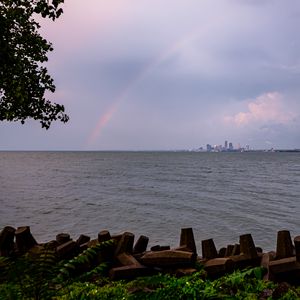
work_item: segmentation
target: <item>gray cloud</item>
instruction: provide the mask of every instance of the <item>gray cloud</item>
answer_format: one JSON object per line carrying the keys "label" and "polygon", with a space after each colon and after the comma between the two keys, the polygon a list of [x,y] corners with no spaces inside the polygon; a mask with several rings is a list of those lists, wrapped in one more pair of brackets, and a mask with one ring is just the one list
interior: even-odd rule
{"label": "gray cloud", "polygon": [[[50,55],[49,69],[57,85],[57,93],[50,98],[64,103],[71,116],[71,121],[68,125],[55,124],[47,134],[35,122],[27,122],[25,126],[3,122],[0,128],[0,133],[4,140],[0,149],[157,149],[192,148],[209,143],[221,143],[228,138],[244,144],[249,143],[258,148],[266,146],[266,141],[282,147],[300,147],[299,140],[300,90],[299,86],[300,72],[300,41],[298,37],[300,6],[299,1],[289,1],[289,5],[281,1],[260,0],[182,1],[172,0],[148,2],[144,0],[124,1],[114,0],[109,2],[96,0],[81,1],[75,0],[67,3],[63,17],[53,24],[42,21],[42,31],[54,44],[55,52]],[[224,115],[234,116],[240,112],[247,112],[247,103],[265,94],[276,92],[282,95],[281,107],[285,111],[293,110],[295,117],[292,123],[284,124],[273,120],[266,124],[259,123],[239,128],[223,124]]]}

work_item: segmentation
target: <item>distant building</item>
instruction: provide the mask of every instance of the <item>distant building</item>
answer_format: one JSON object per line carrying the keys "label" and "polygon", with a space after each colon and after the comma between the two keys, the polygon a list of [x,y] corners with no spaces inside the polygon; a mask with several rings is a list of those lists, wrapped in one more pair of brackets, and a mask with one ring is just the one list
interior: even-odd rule
{"label": "distant building", "polygon": [[[249,149],[251,149],[249,145],[243,146],[239,143],[234,147],[233,143],[226,140],[225,140],[223,145],[219,144],[211,145],[212,144],[207,144],[206,146],[206,152],[237,152],[252,151]],[[200,147],[200,148],[197,149],[197,151],[205,151],[205,148]]]}
{"label": "distant building", "polygon": [[216,145],[215,148],[216,151],[221,152],[223,147],[221,146],[223,145]]}

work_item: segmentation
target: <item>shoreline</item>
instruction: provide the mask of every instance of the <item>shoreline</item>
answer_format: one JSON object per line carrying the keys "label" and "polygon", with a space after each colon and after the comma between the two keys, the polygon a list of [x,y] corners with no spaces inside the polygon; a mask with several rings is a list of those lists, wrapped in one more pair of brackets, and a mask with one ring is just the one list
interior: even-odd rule
{"label": "shoreline", "polygon": [[109,261],[111,265],[108,276],[113,280],[126,279],[133,279],[137,277],[150,275],[159,271],[174,274],[180,272],[184,274],[191,274],[196,271],[195,266],[200,263],[210,278],[218,278],[236,270],[241,270],[247,267],[256,267],[260,266],[268,270],[266,279],[289,282],[299,284],[294,275],[295,273],[300,274],[300,235],[292,238],[288,230],[282,230],[277,233],[276,251],[264,252],[262,248],[256,247],[251,234],[241,234],[238,245],[229,243],[223,247],[217,249],[212,238],[201,241],[202,255],[198,255],[192,228],[181,228],[179,247],[172,248],[168,245],[155,245],[148,249],[149,237],[142,235],[135,241],[135,235],[129,231],[119,235],[112,235],[106,230],[100,231],[96,239],[81,234],[77,240],[73,240],[68,233],[57,234],[55,239],[39,245],[31,233],[29,226],[14,228],[10,226],[5,226],[0,233],[0,256],[16,258],[26,253],[37,255],[46,250],[51,250],[59,261],[78,257],[90,249],[95,249],[103,243],[109,243],[109,252],[105,252],[104,261]]}

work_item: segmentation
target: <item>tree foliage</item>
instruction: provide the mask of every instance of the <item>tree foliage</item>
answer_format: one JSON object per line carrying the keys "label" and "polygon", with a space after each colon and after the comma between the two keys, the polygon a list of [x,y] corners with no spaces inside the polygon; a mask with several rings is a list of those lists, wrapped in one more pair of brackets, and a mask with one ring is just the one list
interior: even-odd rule
{"label": "tree foliage", "polygon": [[39,14],[44,18],[51,18],[53,21],[61,15],[63,11],[60,6],[65,0],[0,0],[0,120],[15,121],[20,121],[23,125],[25,120],[29,118],[39,120],[42,126],[47,129],[50,127],[52,121],[59,120],[65,123],[69,118],[64,111],[64,106],[59,104],[53,103],[46,99],[46,92],[55,92],[55,86],[52,79],[43,63],[48,60],[47,53],[53,50],[52,45],[38,33],[40,26],[34,18]]}

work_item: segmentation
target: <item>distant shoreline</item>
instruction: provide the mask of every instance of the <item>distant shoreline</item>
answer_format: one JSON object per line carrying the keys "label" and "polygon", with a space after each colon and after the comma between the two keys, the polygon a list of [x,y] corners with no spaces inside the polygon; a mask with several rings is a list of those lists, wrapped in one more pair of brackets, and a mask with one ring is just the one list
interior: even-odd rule
{"label": "distant shoreline", "polygon": [[185,149],[175,150],[177,149],[171,150],[173,149],[165,150],[52,150],[18,150],[8,150],[2,149],[4,150],[0,150],[0,153],[7,152],[101,152],[105,153],[110,152],[120,153],[125,152],[139,153],[160,152],[174,152],[183,153],[187,152],[192,153],[272,153],[276,152],[285,153],[300,153],[300,149],[280,149],[266,150],[268,149],[263,150],[259,149],[247,150],[242,151],[237,149],[236,150],[220,151],[212,151],[190,150]]}
{"label": "distant shoreline", "polygon": [[188,152],[205,153],[272,153],[276,152],[285,153],[300,153],[300,149],[279,149],[263,150],[259,149],[255,150],[243,150],[236,149],[232,150],[227,150],[217,151],[213,151],[189,150],[179,150],[175,152]]}
{"label": "distant shoreline", "polygon": [[294,153],[295,152],[299,153],[300,151],[300,149],[295,149],[293,150],[275,150],[275,152],[293,152]]}

